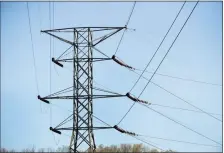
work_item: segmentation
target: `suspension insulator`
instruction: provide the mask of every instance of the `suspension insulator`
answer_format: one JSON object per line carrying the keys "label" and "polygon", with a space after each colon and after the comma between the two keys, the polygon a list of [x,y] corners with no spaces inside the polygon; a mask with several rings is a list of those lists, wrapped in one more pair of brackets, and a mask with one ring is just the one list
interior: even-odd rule
{"label": "suspension insulator", "polygon": [[113,127],[118,131],[122,133],[126,133],[126,131],[120,128],[116,125]]}
{"label": "suspension insulator", "polygon": [[112,58],[115,62],[122,66],[126,67],[130,69],[133,69],[134,71],[134,68],[128,65],[117,59],[116,58],[115,54],[114,56],[113,54]]}
{"label": "suspension insulator", "polygon": [[130,93],[127,93],[126,96],[132,100],[136,102],[139,102],[150,105],[152,103],[146,102],[148,101],[141,100],[130,95]]}
{"label": "suspension insulator", "polygon": [[136,136],[138,135],[132,132],[126,131],[126,133],[130,135]]}
{"label": "suspension insulator", "polygon": [[150,105],[152,104],[148,102],[143,100],[138,99],[138,103],[139,102]]}
{"label": "suspension insulator", "polygon": [[50,126],[50,130],[58,134],[61,134],[61,132],[51,127]]}
{"label": "suspension insulator", "polygon": [[51,103],[49,101],[41,97],[40,96],[39,94],[37,97],[37,98],[42,101],[48,104]]}
{"label": "suspension insulator", "polygon": [[131,96],[129,92],[126,94],[127,97],[136,102],[137,100],[138,102],[138,99],[134,97]]}
{"label": "suspension insulator", "polygon": [[124,63],[123,63],[115,58],[115,55],[113,55],[112,58],[115,62],[122,66],[124,66]]}
{"label": "suspension insulator", "polygon": [[120,132],[123,133],[135,136],[136,136],[138,135],[132,132],[126,131],[120,128],[116,125],[113,127]]}
{"label": "suspension insulator", "polygon": [[52,62],[53,62],[58,65],[58,66],[63,67],[63,65],[57,61],[56,62],[55,58],[52,58]]}

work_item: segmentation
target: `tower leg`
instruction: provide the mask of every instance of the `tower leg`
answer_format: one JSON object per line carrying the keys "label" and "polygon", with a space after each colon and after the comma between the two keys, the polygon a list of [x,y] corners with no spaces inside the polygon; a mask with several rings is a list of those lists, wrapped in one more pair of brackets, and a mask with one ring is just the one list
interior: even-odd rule
{"label": "tower leg", "polygon": [[[88,148],[89,153],[90,152],[94,152],[95,150],[95,144],[93,132],[92,127],[93,127],[92,118],[92,94],[93,96],[92,87],[93,82],[92,67],[92,49],[91,47],[92,43],[92,39],[91,32],[89,28],[87,28],[85,33],[84,34],[79,32],[75,29],[74,30],[74,46],[73,67],[74,71],[73,72],[73,86],[74,84],[73,92],[73,96],[76,97],[73,101],[73,109],[74,113],[73,120],[73,128],[70,145],[70,151],[73,152],[85,151],[84,148]],[[79,99],[78,97],[82,96],[83,95],[87,95],[89,96],[85,99]],[[80,62],[81,57],[82,58],[87,58],[89,59],[84,62]],[[87,130],[79,130],[80,127],[87,127]],[[86,37],[85,35],[87,35],[87,39]]]}

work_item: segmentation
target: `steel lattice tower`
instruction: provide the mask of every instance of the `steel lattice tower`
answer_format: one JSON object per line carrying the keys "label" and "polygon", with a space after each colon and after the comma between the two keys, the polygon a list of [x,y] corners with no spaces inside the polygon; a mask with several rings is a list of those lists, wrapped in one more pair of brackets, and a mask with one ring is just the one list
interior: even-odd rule
{"label": "steel lattice tower", "polygon": [[[104,94],[94,95],[93,92],[93,63],[99,61],[110,60],[111,58],[107,57],[93,58],[93,52],[95,51],[100,52],[103,56],[107,56],[95,47],[97,45],[126,27],[76,27],[72,28],[68,28],[48,30],[41,31],[62,41],[71,45],[74,50],[73,54],[73,58],[69,58],[61,59],[63,53],[58,59],[52,58],[52,61],[59,66],[63,67],[62,62],[71,62],[73,65],[73,91],[72,95],[66,96],[57,96],[61,93],[65,92],[68,88],[65,89],[45,97],[38,96],[38,100],[39,99],[49,104],[49,99],[71,99],[73,102],[73,114],[63,121],[64,123],[72,118],[73,122],[73,127],[59,128],[60,126],[54,128],[50,127],[50,130],[59,134],[61,134],[61,130],[72,130],[72,133],[70,143],[70,152],[80,152],[80,146],[83,145],[87,146],[87,151],[94,152],[96,147],[95,142],[93,130],[96,129],[102,129],[106,127],[93,127],[93,99],[102,98],[106,98],[119,97],[123,95],[113,93],[108,95]],[[54,34],[58,32],[69,32],[73,34],[73,40],[68,40],[64,38],[60,37]],[[96,38],[92,36],[99,32],[106,32],[109,34],[105,34]]]}

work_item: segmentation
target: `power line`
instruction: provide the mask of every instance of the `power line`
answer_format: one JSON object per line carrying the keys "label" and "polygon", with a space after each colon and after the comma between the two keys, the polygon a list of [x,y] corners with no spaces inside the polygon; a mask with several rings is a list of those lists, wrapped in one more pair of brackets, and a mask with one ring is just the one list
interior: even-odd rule
{"label": "power line", "polygon": [[172,23],[168,30],[163,39],[159,45],[155,52],[146,66],[145,69],[144,69],[139,77],[129,92],[131,92],[137,84],[144,73],[150,64],[160,48],[167,36],[174,24],[179,15],[183,8],[186,2],[187,1],[185,1],[179,11]]}
{"label": "power line", "polygon": [[173,42],[165,55],[162,60],[159,64],[155,71],[154,72],[150,79],[147,83],[142,91],[139,95],[139,97],[142,95],[149,83],[152,79],[155,74],[158,70],[161,65],[168,54],[170,50],[173,46],[180,34],[185,26],[187,22],[191,16],[191,15],[195,9],[198,3],[198,0],[197,2],[189,15],[187,19],[180,30]]}
{"label": "power line", "polygon": [[[198,110],[200,111],[186,109],[184,108],[179,108],[168,106],[161,105],[157,104],[151,104],[154,105],[162,107],[166,107],[168,108],[177,109],[191,111],[200,113],[204,113],[208,115],[213,118],[222,122],[223,121],[211,115],[215,113],[209,113],[194,105],[182,98],[178,96],[170,91],[159,85],[154,82],[151,81],[151,83],[163,90],[168,93],[182,101],[197,109]],[[138,75],[140,75],[140,74],[132,70],[131,71]],[[149,79],[143,76],[144,79],[148,81],[149,81]],[[134,106],[134,105],[131,106],[129,110]],[[214,114],[217,115],[221,115],[219,114]]]}
{"label": "power line", "polygon": [[[139,95],[138,98],[142,95],[149,83],[152,79],[155,74],[164,60],[168,54],[173,45],[177,39],[181,32],[185,26],[191,15],[195,9],[198,3],[198,0],[197,2],[192,10],[184,24],[176,37],[170,47],[160,63],[157,68],[154,72],[153,74],[143,89]],[[133,104],[125,115],[126,116],[128,114],[135,104],[135,101]],[[122,121],[124,118],[123,116]],[[120,120],[119,124],[121,122]],[[144,72],[143,70],[143,72],[142,75]]]}
{"label": "power line", "polygon": [[[49,66],[50,70],[49,75],[49,91],[51,95],[51,51],[52,47],[51,49],[52,46],[51,41],[51,37],[49,37],[50,44],[49,48],[50,46],[49,55],[50,53],[49,58],[50,63]],[[50,28],[48,29],[51,29],[51,2],[49,2],[49,24]],[[50,125],[52,125],[52,109],[50,106]]]}
{"label": "power line", "polygon": [[131,136],[134,138],[150,146],[152,146],[162,151],[164,151],[164,150],[154,145],[153,145],[147,141],[146,141],[135,136]]}
{"label": "power line", "polygon": [[135,1],[132,8],[131,12],[128,19],[126,23],[126,27],[128,25],[134,10],[136,3],[136,1]]}
{"label": "power line", "polygon": [[[188,111],[198,113],[205,113],[205,111],[204,112],[202,111],[192,110],[190,109],[177,107],[164,105],[151,103],[151,106],[156,106],[165,108],[174,109],[185,111]],[[156,86],[157,86],[167,92],[179,99],[183,101],[187,101],[182,98],[174,94],[163,87],[151,81],[151,83],[152,83]],[[111,91],[113,90],[109,88],[101,84],[100,84],[96,81],[94,81],[94,83],[103,87],[106,89],[111,90]],[[206,112],[206,114],[215,115],[223,116],[222,115],[222,114],[213,113],[209,112]],[[131,71],[138,75],[140,75],[140,74],[134,71]],[[143,77],[145,80],[149,80],[149,79],[143,76]]]}
{"label": "power line", "polygon": [[[55,13],[54,8],[54,0],[52,3],[53,7],[52,5],[53,16],[52,19],[53,17],[52,21],[53,19],[52,24],[52,29],[54,29],[54,11]],[[53,58],[55,55],[55,45],[54,40],[55,40],[53,36],[52,40],[53,46]],[[54,69],[57,74],[58,76],[59,74],[56,68],[55,63],[54,65]]]}
{"label": "power line", "polygon": [[136,0],[134,3],[131,11],[127,21],[125,25],[126,27],[122,34],[121,38],[119,42],[115,52],[114,54],[115,56],[117,52],[123,39],[125,33],[127,29],[127,27],[128,25],[134,10],[136,4]]}
{"label": "power line", "polygon": [[189,144],[200,146],[204,146],[215,147],[221,147],[219,146],[208,144],[204,144],[193,142],[184,141],[180,140],[168,139],[166,138],[156,137],[145,135],[141,135],[139,136],[148,137],[154,139],[158,139],[162,140],[175,142]]}
{"label": "power line", "polygon": [[[163,105],[159,104],[151,104],[151,106],[157,106],[167,108],[180,110],[185,111],[189,111],[197,113],[205,113],[203,112],[194,110],[183,108],[176,107]],[[210,113],[206,112],[209,114],[217,115],[222,116],[221,114],[214,113]]]}
{"label": "power line", "polygon": [[42,20],[41,11],[40,4],[42,3],[38,3],[38,10],[39,16],[40,26],[40,30],[42,27]]}
{"label": "power line", "polygon": [[[49,80],[50,78],[49,83],[49,89],[51,95],[51,77],[52,79],[51,74],[51,60],[52,54],[51,56],[52,49],[51,36],[50,39],[50,58],[49,56],[50,62],[50,73]],[[51,21],[51,3],[49,0],[49,16],[50,30],[52,28]],[[50,107],[50,126],[52,126],[52,107]],[[59,140],[57,143],[56,140],[54,133],[52,131],[52,136],[53,134],[55,144],[58,145],[59,144]]]}
{"label": "power line", "polygon": [[[52,14],[52,15],[50,13],[50,17],[51,15],[52,17],[52,21],[51,22],[51,17],[50,18],[50,29],[54,29],[54,2],[50,3],[52,4],[51,8],[52,6],[52,10],[50,10]],[[55,53],[54,50],[54,36],[52,39],[52,44],[53,56],[53,58]],[[55,65],[55,64],[54,63],[54,65]]]}
{"label": "power line", "polygon": [[160,88],[172,95],[184,102],[193,107],[208,115],[213,118],[217,120],[222,122],[223,121],[213,116],[200,108],[194,105],[180,97],[167,90],[163,87],[162,87],[159,85],[153,82],[151,82],[151,83]]}
{"label": "power line", "polygon": [[[131,92],[137,84],[140,79],[145,71],[146,71],[147,67],[148,67],[158,51],[160,47],[164,41],[169,32],[174,24],[180,13],[184,6],[186,2],[187,1],[185,1],[179,11],[171,25],[168,30],[160,44],[154,54],[150,60],[141,74],[133,86],[129,92]],[[129,109],[126,113],[121,119],[118,123],[119,125],[131,110],[135,104],[135,102],[133,102],[133,103]],[[163,60],[160,62],[160,65],[156,68],[158,69],[162,62]],[[138,98],[142,95],[140,94]],[[163,57],[166,57],[167,53],[166,55]],[[169,51],[168,49],[168,51],[167,54]],[[154,72],[155,73],[157,70]],[[151,79],[153,76],[152,74],[152,76]]]}
{"label": "power line", "polygon": [[[163,90],[168,93],[182,101],[197,109],[198,110],[200,111],[186,109],[184,108],[179,108],[168,106],[161,105],[157,104],[151,104],[154,105],[164,107],[175,109],[185,110],[190,111],[201,113],[204,113],[208,115],[213,118],[222,122],[223,121],[213,116],[212,117],[212,113],[209,113],[194,105],[182,98],[178,96],[170,91],[159,85],[154,82],[151,81],[151,83]],[[149,79],[143,76],[144,79],[148,81],[149,81]],[[136,72],[131,70],[133,72],[138,75],[140,75],[140,74]],[[134,106],[133,104],[132,106],[129,110]],[[219,113],[218,115],[220,115]]]}
{"label": "power line", "polygon": [[[205,113],[205,110],[204,112],[200,111],[194,110],[183,108],[182,108],[171,106],[164,105],[151,103],[151,106],[156,106],[166,108],[175,109],[185,111],[189,111],[197,113]],[[169,93],[179,99],[183,101],[187,101],[182,98],[174,94],[163,87],[151,81],[151,83],[152,83],[157,86],[159,87],[165,91]],[[94,83],[103,87],[106,89],[107,89],[112,91],[113,90],[109,88],[101,84],[100,84],[96,81],[94,81]],[[222,116],[222,114],[213,113],[209,112],[206,112],[207,114],[216,115]],[[134,71],[131,71],[138,75],[140,75],[140,74]],[[143,77],[145,80],[149,80],[149,79],[143,76]]]}
{"label": "power line", "polygon": [[[39,96],[39,89],[37,75],[36,61],[35,58],[34,48],[32,36],[32,31],[30,18],[29,9],[29,5],[27,1],[27,8],[29,23],[29,28],[31,40],[33,57],[33,62],[34,68],[35,78],[36,86],[38,94]],[[43,111],[41,103],[40,102],[40,108],[42,114],[43,112]]]}
{"label": "power line", "polygon": [[[180,125],[193,132],[203,137],[216,143],[220,145],[222,144],[218,142],[198,132],[194,130],[179,122],[163,114],[162,113],[155,110],[147,106],[142,104],[142,105],[155,112],[172,121]],[[155,73],[158,69],[162,62],[165,58],[169,51],[173,45],[175,41],[179,35],[182,30],[184,26],[187,22],[193,12],[196,7],[198,3],[198,0],[194,7],[187,19],[184,24],[177,36],[174,41],[170,47],[168,51],[159,65],[154,73],[155,75]],[[150,79],[145,87],[146,87],[151,80],[153,76],[152,75],[151,79]],[[140,93],[139,98],[143,92],[145,88],[144,88],[142,92]],[[129,108],[129,110],[128,113],[130,110]]]}
{"label": "power line", "polygon": [[[191,82],[204,84],[218,86],[222,87],[222,85],[220,84],[212,83],[204,81],[202,81],[191,79],[179,77],[165,74],[159,73],[155,73],[155,75],[158,75],[171,78],[178,79],[183,81],[187,81]],[[153,74],[152,73],[154,72],[150,72],[146,70],[145,72]],[[135,70],[142,71],[144,70],[137,69]]]}
{"label": "power line", "polygon": [[37,91],[39,95],[39,89],[37,76],[36,63],[34,49],[33,41],[32,34],[31,23],[30,19],[29,6],[28,1],[27,3],[27,10],[28,14],[29,28],[30,36],[32,47],[33,62],[34,68],[35,78]]}
{"label": "power line", "polygon": [[222,145],[222,144],[206,136],[205,135],[198,132],[193,129],[190,128],[183,124],[178,121],[175,120],[171,118],[166,115],[165,115],[162,113],[154,109],[149,107],[150,106],[144,105],[140,103],[142,105],[155,112],[172,121],[176,123],[189,130],[207,139],[216,143],[220,145]]}

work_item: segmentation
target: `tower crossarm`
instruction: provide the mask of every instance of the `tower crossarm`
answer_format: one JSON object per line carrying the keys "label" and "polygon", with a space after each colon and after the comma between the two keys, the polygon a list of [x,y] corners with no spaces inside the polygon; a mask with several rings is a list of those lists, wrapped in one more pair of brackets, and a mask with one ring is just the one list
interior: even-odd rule
{"label": "tower crossarm", "polygon": [[78,96],[57,96],[45,97],[41,97],[38,99],[42,100],[57,99],[87,99],[91,97],[92,97],[92,99],[108,98],[113,98],[122,97],[126,97],[126,95],[91,95],[93,96],[85,95],[79,95],[81,96],[76,97]]}
{"label": "tower crossarm", "polygon": [[[94,130],[107,129],[113,129],[113,127],[89,127],[91,128],[87,127],[79,127],[78,130],[86,130],[90,129]],[[54,130],[73,130],[73,127],[67,127],[65,128],[57,128]]]}
{"label": "tower crossarm", "polygon": [[[108,60],[112,60],[112,58],[80,58],[79,57],[78,62],[87,62],[88,60],[92,60],[92,62],[95,62]],[[54,60],[56,62],[73,62],[73,58],[68,58],[64,59]]]}

